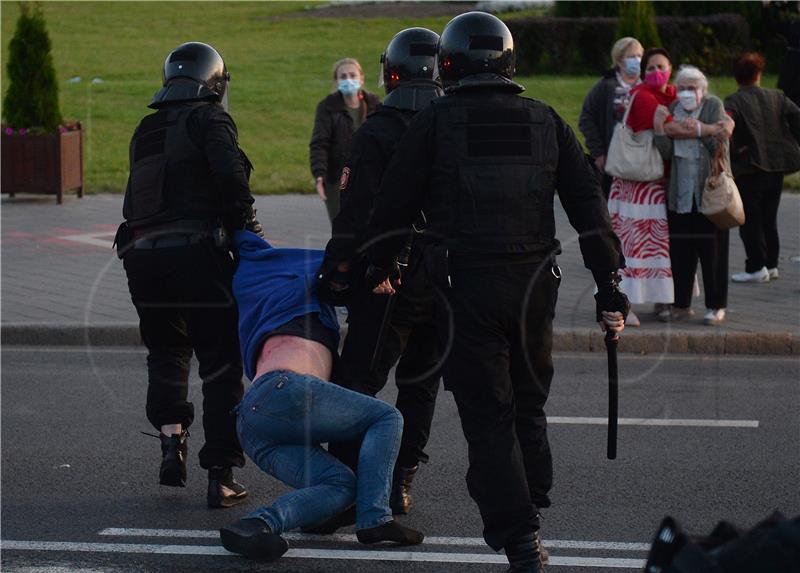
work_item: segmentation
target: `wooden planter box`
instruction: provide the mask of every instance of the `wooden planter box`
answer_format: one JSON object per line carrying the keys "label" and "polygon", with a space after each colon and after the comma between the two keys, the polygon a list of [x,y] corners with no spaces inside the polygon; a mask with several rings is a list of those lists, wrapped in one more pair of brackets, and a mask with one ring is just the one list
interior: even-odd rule
{"label": "wooden planter box", "polygon": [[70,131],[41,134],[10,134],[2,133],[0,192],[7,193],[12,197],[17,193],[55,194],[58,204],[62,204],[62,196],[65,191],[77,190],[77,197],[83,197],[82,129],[78,122],[75,129]]}

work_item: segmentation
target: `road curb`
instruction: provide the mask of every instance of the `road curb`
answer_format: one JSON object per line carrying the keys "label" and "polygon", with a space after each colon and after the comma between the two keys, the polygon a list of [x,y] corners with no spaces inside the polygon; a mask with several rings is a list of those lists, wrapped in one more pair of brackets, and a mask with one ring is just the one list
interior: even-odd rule
{"label": "road curb", "polygon": [[[700,333],[681,331],[651,332],[626,330],[619,345],[619,352],[643,354],[763,355],[800,355],[800,339],[789,332],[722,332]],[[3,324],[0,328],[0,344],[10,346],[137,346],[141,344],[138,324],[133,323],[73,325],[41,324]],[[555,352],[605,352],[604,335],[596,329],[555,329],[553,344]]]}

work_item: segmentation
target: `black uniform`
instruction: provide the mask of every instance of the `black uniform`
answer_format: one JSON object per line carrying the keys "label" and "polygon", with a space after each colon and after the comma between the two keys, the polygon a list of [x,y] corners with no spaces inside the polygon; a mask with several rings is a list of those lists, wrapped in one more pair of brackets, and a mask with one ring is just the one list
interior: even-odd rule
{"label": "black uniform", "polygon": [[[411,468],[429,459],[424,451],[429,435],[440,378],[440,357],[433,314],[433,291],[427,278],[422,259],[422,235],[415,235],[407,267],[403,269],[402,283],[393,301],[388,296],[374,294],[363,288],[348,303],[348,332],[334,376],[334,381],[345,388],[374,396],[385,386],[390,369],[397,363],[396,378],[398,388],[397,407],[404,416],[404,431],[397,463],[399,468]],[[360,268],[364,257],[361,253],[366,234],[366,225],[380,181],[397,144],[416,112],[381,105],[355,135],[345,175],[342,180],[342,207],[333,224],[333,236],[326,249],[326,259],[334,264],[343,261],[355,261],[355,266]],[[354,467],[357,461],[358,444],[332,444],[330,451]],[[387,307],[391,301],[393,305],[382,346],[373,367],[373,357]],[[353,271],[354,275],[363,274],[363,267]]]}
{"label": "black uniform", "polygon": [[164,103],[156,112],[144,118],[136,129],[130,147],[131,172],[126,192],[123,213],[132,236],[121,244],[130,292],[139,316],[142,339],[148,350],[148,372],[147,417],[155,428],[171,423],[188,427],[194,419],[194,405],[187,400],[189,365],[193,350],[196,354],[203,383],[203,423],[206,442],[199,455],[202,468],[242,466],[245,460],[235,432],[235,418],[231,412],[243,395],[242,364],[239,350],[236,307],[230,290],[235,265],[230,252],[222,243],[220,229],[241,229],[253,213],[248,181],[251,165],[237,144],[237,130],[232,119],[217,102]]}
{"label": "black uniform", "polygon": [[[428,220],[428,233],[439,243],[425,250],[430,267],[440,273],[431,280],[448,290],[440,311],[452,324],[442,334],[452,346],[444,367],[444,387],[453,392],[469,447],[468,487],[483,516],[485,541],[496,551],[524,533],[538,530],[538,508],[550,506],[548,494],[552,483],[552,461],[547,436],[544,408],[552,377],[552,324],[561,274],[554,260],[560,249],[555,234],[553,203],[556,190],[573,226],[580,232],[580,245],[587,267],[601,274],[619,269],[624,263],[595,174],[571,130],[553,109],[540,102],[516,96],[523,88],[506,79],[489,74],[464,81],[415,117],[397,149],[383,179],[369,226],[369,237],[378,237],[388,230],[406,227],[423,208]],[[390,234],[371,248],[370,259],[374,266],[388,268],[402,245],[403,237]]]}

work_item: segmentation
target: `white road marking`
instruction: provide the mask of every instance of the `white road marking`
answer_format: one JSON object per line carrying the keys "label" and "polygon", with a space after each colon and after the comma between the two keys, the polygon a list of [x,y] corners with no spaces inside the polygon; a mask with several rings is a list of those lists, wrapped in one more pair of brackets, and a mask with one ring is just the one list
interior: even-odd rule
{"label": "white road marking", "polygon": [[[165,555],[190,555],[229,556],[233,555],[220,546],[202,545],[168,545],[146,544],[103,543],[3,540],[0,544],[1,550],[109,553],[141,553]],[[415,551],[345,550],[304,549],[290,549],[283,558],[421,562],[454,563],[477,563],[507,565],[505,555],[485,553],[476,554],[468,553],[450,553]],[[593,567],[636,569],[642,569],[645,564],[644,560],[636,559],[550,556],[550,566]]]}
{"label": "white road marking", "polygon": [[[104,232],[59,236],[58,239],[67,240],[109,249],[113,248],[113,239],[115,235],[115,232],[104,231]],[[111,237],[107,239],[102,239],[99,237]]]}
{"label": "white road marking", "polygon": [[[639,426],[697,427],[755,428],[759,428],[759,420],[736,420],[714,419],[675,419],[653,418],[619,418],[618,425]],[[607,425],[608,421],[606,417],[579,417],[547,416],[548,424],[570,424],[593,425]]]}
{"label": "white road marking", "polygon": [[[97,532],[102,536],[152,537],[214,539],[220,537],[217,530],[165,529],[127,528],[106,528]],[[650,544],[645,543],[585,541],[579,540],[556,540],[544,539],[543,543],[548,548],[610,550],[633,551],[649,551]],[[356,535],[352,534],[317,535],[298,533],[287,533],[283,536],[290,540],[314,542],[327,541],[357,543]],[[486,547],[485,541],[481,538],[455,537],[439,537],[425,536],[425,545],[462,546],[469,546]]]}

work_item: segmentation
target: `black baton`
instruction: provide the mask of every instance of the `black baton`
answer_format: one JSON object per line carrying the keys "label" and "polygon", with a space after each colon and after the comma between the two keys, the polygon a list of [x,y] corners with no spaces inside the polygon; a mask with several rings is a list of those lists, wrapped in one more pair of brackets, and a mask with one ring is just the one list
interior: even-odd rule
{"label": "black baton", "polygon": [[619,339],[615,332],[608,330],[605,337],[605,342],[607,351],[608,363],[609,391],[608,422],[607,451],[607,458],[611,460],[616,459],[617,449],[618,409],[618,392],[619,386],[617,360],[617,345]]}
{"label": "black baton", "polygon": [[[385,342],[386,335],[389,328],[397,295],[396,293],[389,296],[387,301],[370,365],[370,372],[375,372],[382,353]],[[411,233],[408,238],[403,249],[397,258],[397,263],[399,267],[404,268],[408,266],[414,238],[414,233]]]}

